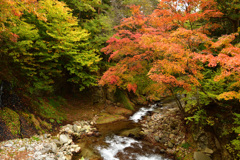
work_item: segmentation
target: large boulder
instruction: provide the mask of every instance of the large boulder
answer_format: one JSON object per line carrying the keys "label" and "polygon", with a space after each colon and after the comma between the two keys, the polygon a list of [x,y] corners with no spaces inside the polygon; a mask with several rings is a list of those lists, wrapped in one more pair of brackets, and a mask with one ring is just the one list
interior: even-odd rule
{"label": "large boulder", "polygon": [[108,107],[106,110],[108,113],[118,115],[130,116],[133,112],[132,111],[125,108],[119,107]]}
{"label": "large boulder", "polygon": [[122,131],[120,134],[120,136],[128,137],[132,137],[139,138],[141,137],[140,131],[141,133],[141,128],[137,127],[132,129]]}
{"label": "large boulder", "polygon": [[194,160],[211,160],[211,158],[204,154],[205,153],[199,152],[194,152]]}
{"label": "large boulder", "polygon": [[108,113],[102,113],[100,114],[99,115],[99,116],[96,121],[96,124],[102,124],[116,122],[114,121],[126,120],[127,118],[121,115],[112,115]]}

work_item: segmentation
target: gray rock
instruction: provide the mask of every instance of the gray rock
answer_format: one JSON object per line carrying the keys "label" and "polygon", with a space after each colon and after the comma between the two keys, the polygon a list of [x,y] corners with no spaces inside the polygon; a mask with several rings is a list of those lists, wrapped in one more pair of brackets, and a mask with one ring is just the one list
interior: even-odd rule
{"label": "gray rock", "polygon": [[13,144],[5,144],[4,147],[12,147]]}
{"label": "gray rock", "polygon": [[76,132],[77,132],[77,125],[75,123],[73,126],[73,131]]}
{"label": "gray rock", "polygon": [[70,139],[69,139],[67,135],[63,134],[61,134],[60,137],[60,143],[63,144],[67,143]]}
{"label": "gray rock", "polygon": [[24,151],[26,148],[25,147],[21,147],[18,151]]}
{"label": "gray rock", "polygon": [[75,148],[74,152],[76,152],[76,153],[80,151],[80,149],[82,148],[79,147]]}
{"label": "gray rock", "polygon": [[51,135],[49,134],[45,134],[42,136],[46,139],[51,137]]}
{"label": "gray rock", "polygon": [[59,140],[55,139],[53,139],[53,142],[58,146],[56,147],[60,147],[61,146],[61,142]]}
{"label": "gray rock", "polygon": [[73,128],[74,132],[80,133],[83,129],[82,128],[82,127],[75,124],[74,124]]}
{"label": "gray rock", "polygon": [[41,153],[44,154],[49,153],[51,149],[52,148],[45,148],[41,150]]}
{"label": "gray rock", "polygon": [[56,156],[59,158],[60,158],[64,157],[64,153],[62,152],[57,152]]}
{"label": "gray rock", "polygon": [[207,154],[213,154],[213,150],[208,148],[209,147],[205,148],[203,152]]}
{"label": "gray rock", "polygon": [[199,152],[194,152],[194,160],[211,160],[211,158],[204,154],[205,153]]}
{"label": "gray rock", "polygon": [[51,151],[54,153],[56,153],[58,148],[57,147],[56,143],[51,143]]}
{"label": "gray rock", "polygon": [[66,127],[66,129],[65,127],[63,131],[67,132],[69,134],[75,133],[74,132],[72,128],[74,127]]}
{"label": "gray rock", "polygon": [[65,145],[69,145],[73,142],[72,139],[69,139],[67,143],[63,144]]}

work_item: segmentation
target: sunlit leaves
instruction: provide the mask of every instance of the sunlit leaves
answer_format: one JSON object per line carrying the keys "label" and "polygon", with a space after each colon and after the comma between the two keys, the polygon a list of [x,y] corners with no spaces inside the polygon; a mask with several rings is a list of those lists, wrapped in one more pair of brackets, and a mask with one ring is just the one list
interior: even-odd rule
{"label": "sunlit leaves", "polygon": [[[227,35],[220,37],[216,42],[206,35],[219,26],[213,23],[208,23],[210,19],[218,18],[224,15],[218,10],[216,1],[192,0],[185,1],[165,0],[160,1],[158,9],[154,10],[152,14],[148,16],[142,14],[139,7],[133,6],[132,9],[133,16],[127,18],[116,28],[118,32],[111,38],[107,41],[109,45],[101,50],[106,54],[110,54],[109,61],[118,63],[109,69],[100,80],[101,85],[117,86],[131,91],[131,84],[137,84],[144,83],[135,78],[140,75],[148,77],[154,82],[161,84],[163,90],[161,94],[165,93],[172,88],[176,88],[178,92],[182,89],[188,91],[199,88],[203,89],[206,88],[208,80],[204,80],[204,64],[207,64],[207,67],[218,68],[219,72],[213,80],[220,81],[226,78],[233,82],[239,78],[239,48],[232,45],[231,43],[235,38],[236,34]],[[229,91],[232,87],[236,89],[238,83],[231,83],[228,88]],[[210,93],[203,92],[205,97],[212,98]],[[149,82],[148,88],[155,84]],[[200,21],[202,23],[203,27],[199,26]],[[225,94],[221,94],[221,98]],[[159,89],[155,88],[156,92]],[[218,97],[215,94],[214,98]],[[219,64],[221,67],[219,70]]]}
{"label": "sunlit leaves", "polygon": [[[96,85],[96,78],[95,73],[98,69],[97,64],[100,59],[96,54],[94,49],[87,49],[88,44],[89,34],[86,30],[78,26],[77,18],[72,16],[71,9],[68,8],[65,3],[54,0],[46,0],[42,1],[36,2],[38,7],[37,13],[30,12],[27,10],[21,10],[22,15],[16,19],[11,21],[15,24],[8,29],[12,32],[10,38],[12,42],[8,43],[8,49],[9,55],[20,68],[22,72],[20,73],[29,81],[25,84],[31,87],[31,92],[42,90],[49,91],[53,91],[56,81],[61,77],[71,82],[78,84],[81,90],[82,89],[87,86]],[[39,15],[43,15],[44,18],[39,18]],[[12,41],[15,43],[13,46]]]}

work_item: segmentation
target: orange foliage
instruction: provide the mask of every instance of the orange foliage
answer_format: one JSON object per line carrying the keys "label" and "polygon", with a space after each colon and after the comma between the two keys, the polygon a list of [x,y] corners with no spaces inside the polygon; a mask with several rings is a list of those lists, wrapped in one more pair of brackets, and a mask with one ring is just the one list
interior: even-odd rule
{"label": "orange foliage", "polygon": [[[138,89],[137,84],[142,83],[134,76],[141,75],[147,76],[153,81],[162,85],[161,90],[161,94],[165,94],[168,89],[176,87],[189,91],[193,88],[193,86],[197,87],[201,86],[200,81],[205,78],[202,73],[203,67],[202,63],[207,63],[209,67],[214,67],[221,66],[222,73],[214,78],[217,80],[232,76],[234,77],[235,87],[240,78],[239,74],[240,68],[240,51],[239,47],[234,47],[231,43],[235,38],[236,34],[226,35],[222,36],[215,42],[207,36],[210,32],[220,26],[207,22],[211,18],[221,17],[223,14],[218,11],[216,2],[212,0],[161,0],[156,10],[151,15],[147,16],[142,15],[138,6],[132,6],[132,10],[133,16],[125,19],[120,25],[116,27],[117,33],[107,41],[108,46],[101,50],[106,54],[111,54],[109,60],[116,62],[117,64],[109,69],[100,80],[100,85],[115,85],[134,92]],[[228,99],[237,97],[237,92],[227,92],[218,97]],[[198,20],[206,20],[204,26],[198,27]],[[114,76],[119,77],[118,82],[112,80]],[[157,83],[151,83],[154,87]],[[199,49],[200,44],[203,49]],[[154,88],[156,92],[159,89]]]}

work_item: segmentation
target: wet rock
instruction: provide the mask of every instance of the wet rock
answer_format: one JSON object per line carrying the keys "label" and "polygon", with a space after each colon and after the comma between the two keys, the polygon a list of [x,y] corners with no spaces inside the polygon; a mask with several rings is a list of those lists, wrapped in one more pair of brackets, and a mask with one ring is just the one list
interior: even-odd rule
{"label": "wet rock", "polygon": [[[128,116],[132,114],[133,112],[130,110],[125,108],[119,107],[115,106],[117,107],[108,107],[106,110],[108,113],[118,115]],[[118,103],[121,104],[119,106],[122,104]]]}
{"label": "wet rock", "polygon": [[194,152],[194,160],[211,160],[211,158],[204,154],[205,153],[199,152]]}
{"label": "wet rock", "polygon": [[141,129],[137,127],[135,128],[123,131],[120,133],[120,136],[124,136],[128,137],[132,136],[131,137],[139,138],[140,137],[140,133]]}
{"label": "wet rock", "polygon": [[126,120],[126,117],[125,117],[121,115],[113,115],[106,113],[101,113],[96,121],[96,124],[102,124],[116,122],[114,121]]}

